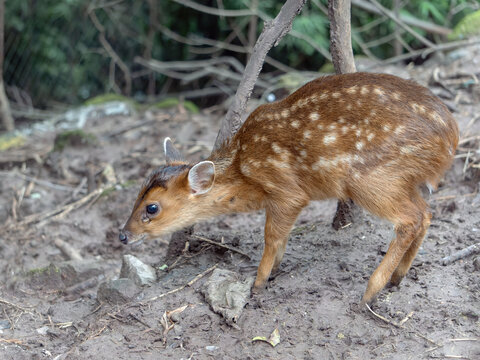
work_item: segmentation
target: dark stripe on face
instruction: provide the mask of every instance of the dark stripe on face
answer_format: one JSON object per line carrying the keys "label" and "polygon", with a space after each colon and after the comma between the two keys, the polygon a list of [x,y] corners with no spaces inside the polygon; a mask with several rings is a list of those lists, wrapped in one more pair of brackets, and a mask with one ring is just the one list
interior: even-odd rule
{"label": "dark stripe on face", "polygon": [[143,199],[146,194],[153,188],[160,187],[166,189],[166,185],[169,180],[173,177],[177,176],[181,174],[186,170],[190,169],[193,166],[189,165],[181,164],[183,165],[164,165],[153,171],[147,178],[144,183],[140,194],[138,198]]}

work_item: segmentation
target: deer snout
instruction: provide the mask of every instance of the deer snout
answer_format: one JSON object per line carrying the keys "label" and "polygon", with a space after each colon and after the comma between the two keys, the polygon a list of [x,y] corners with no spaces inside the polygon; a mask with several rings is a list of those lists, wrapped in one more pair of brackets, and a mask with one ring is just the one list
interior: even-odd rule
{"label": "deer snout", "polygon": [[128,244],[128,236],[126,232],[122,229],[119,234],[119,240],[124,244]]}

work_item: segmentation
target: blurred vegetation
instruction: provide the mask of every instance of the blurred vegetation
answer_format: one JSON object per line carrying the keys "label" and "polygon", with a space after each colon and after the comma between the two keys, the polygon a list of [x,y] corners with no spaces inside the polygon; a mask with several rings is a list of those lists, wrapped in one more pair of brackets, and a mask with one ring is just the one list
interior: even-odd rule
{"label": "blurred vegetation", "polygon": [[[161,93],[163,86],[168,86],[168,92],[182,90],[182,84],[157,73],[151,73],[133,61],[136,56],[163,61],[205,59],[220,55],[219,51],[208,51],[209,46],[193,48],[173,40],[163,29],[167,29],[188,40],[202,38],[223,41],[236,29],[248,38],[249,17],[220,17],[202,13],[170,0],[124,1],[61,0],[24,0],[6,2],[5,28],[5,62],[4,77],[8,86],[14,86],[30,96],[35,107],[50,107],[60,103],[77,104],[100,94],[116,92],[143,102],[149,95]],[[401,12],[416,18],[452,28],[475,9],[479,9],[480,0],[413,0],[402,2]],[[275,59],[296,69],[318,70],[326,61],[308,42],[288,35],[269,55]],[[312,38],[318,46],[328,50],[329,38],[328,19],[320,7],[326,7],[327,0],[308,1],[301,14],[294,22],[293,29]],[[370,27],[379,16],[354,7],[352,11],[352,25],[354,30],[363,29],[358,34],[363,42],[373,41],[392,33],[396,26],[393,21],[387,20]],[[264,0],[223,0],[224,9],[244,9],[258,3],[258,11],[271,17],[276,16],[284,1]],[[120,68],[112,63],[111,56],[99,40],[99,31],[88,14],[93,11],[104,30],[105,38],[130,71],[132,80],[132,90],[129,94],[125,86],[125,78]],[[371,53],[380,58],[387,58],[395,55],[391,40],[373,48]],[[412,49],[423,46],[412,36],[404,33],[403,38]],[[247,58],[246,54],[225,50],[221,54],[235,57],[244,64]],[[194,0],[203,5],[216,8],[220,2],[212,0]],[[208,80],[202,79],[188,85],[188,88],[201,88]],[[393,0],[381,0],[382,5],[389,9],[393,8]],[[257,37],[263,28],[263,21],[259,19],[256,31]],[[354,42],[354,51],[358,54],[362,53],[359,44]],[[237,36],[230,44],[244,46]],[[433,40],[438,40],[423,31],[419,30],[422,35]],[[265,71],[273,71],[273,67],[266,65]]]}

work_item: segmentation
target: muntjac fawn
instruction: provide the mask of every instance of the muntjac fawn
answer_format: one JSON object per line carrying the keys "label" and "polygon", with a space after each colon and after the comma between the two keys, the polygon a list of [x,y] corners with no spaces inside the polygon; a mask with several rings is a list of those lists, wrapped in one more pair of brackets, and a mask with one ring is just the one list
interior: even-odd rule
{"label": "muntjac fawn", "polygon": [[174,147],[169,137],[164,142],[166,163],[151,174],[142,186],[131,215],[119,236],[122,242],[135,241],[146,236],[152,237],[171,232],[219,214],[265,209],[266,214],[264,250],[254,285],[254,290],[263,287],[272,271],[278,267],[282,259],[290,232],[300,212],[310,201],[329,198],[350,199],[377,216],[390,220],[395,226],[396,237],[392,240],[385,256],[370,278],[362,302],[370,302],[387,283],[399,284],[409,269],[430,224],[431,214],[419,190],[422,184],[435,188],[446,169],[451,165],[458,142],[458,128],[456,122],[444,104],[427,89],[413,82],[383,74],[355,73],[320,78],[307,84],[283,100],[259,106],[248,118],[236,134],[206,160],[190,165]]}

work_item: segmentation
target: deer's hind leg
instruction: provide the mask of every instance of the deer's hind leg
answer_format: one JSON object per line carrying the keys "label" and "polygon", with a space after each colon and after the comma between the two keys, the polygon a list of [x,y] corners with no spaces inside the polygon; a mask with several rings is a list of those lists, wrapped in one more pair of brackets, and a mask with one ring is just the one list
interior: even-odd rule
{"label": "deer's hind leg", "polygon": [[[392,221],[395,227],[396,236],[391,242],[387,251],[380,264],[370,277],[367,288],[363,297],[362,303],[367,303],[371,302],[378,292],[382,290],[391,279],[393,274],[395,274],[394,280],[400,279],[404,276],[417,252],[422,240],[428,226],[429,215],[426,211],[426,204],[420,196],[416,188],[411,188],[411,190],[406,192],[402,191],[397,194],[393,193],[392,188],[390,188],[391,193],[387,194],[380,191],[363,191],[363,197],[354,200],[374,214]],[[403,186],[398,189],[405,189]]]}
{"label": "deer's hind leg", "polygon": [[400,263],[394,272],[391,278],[390,283],[394,285],[399,285],[402,280],[408,272],[415,257],[422,243],[426,233],[429,227],[431,218],[431,214],[423,198],[417,193],[417,199],[414,201],[418,204],[419,208],[423,210],[422,215],[422,220],[421,225],[417,234],[410,246],[403,256]]}

